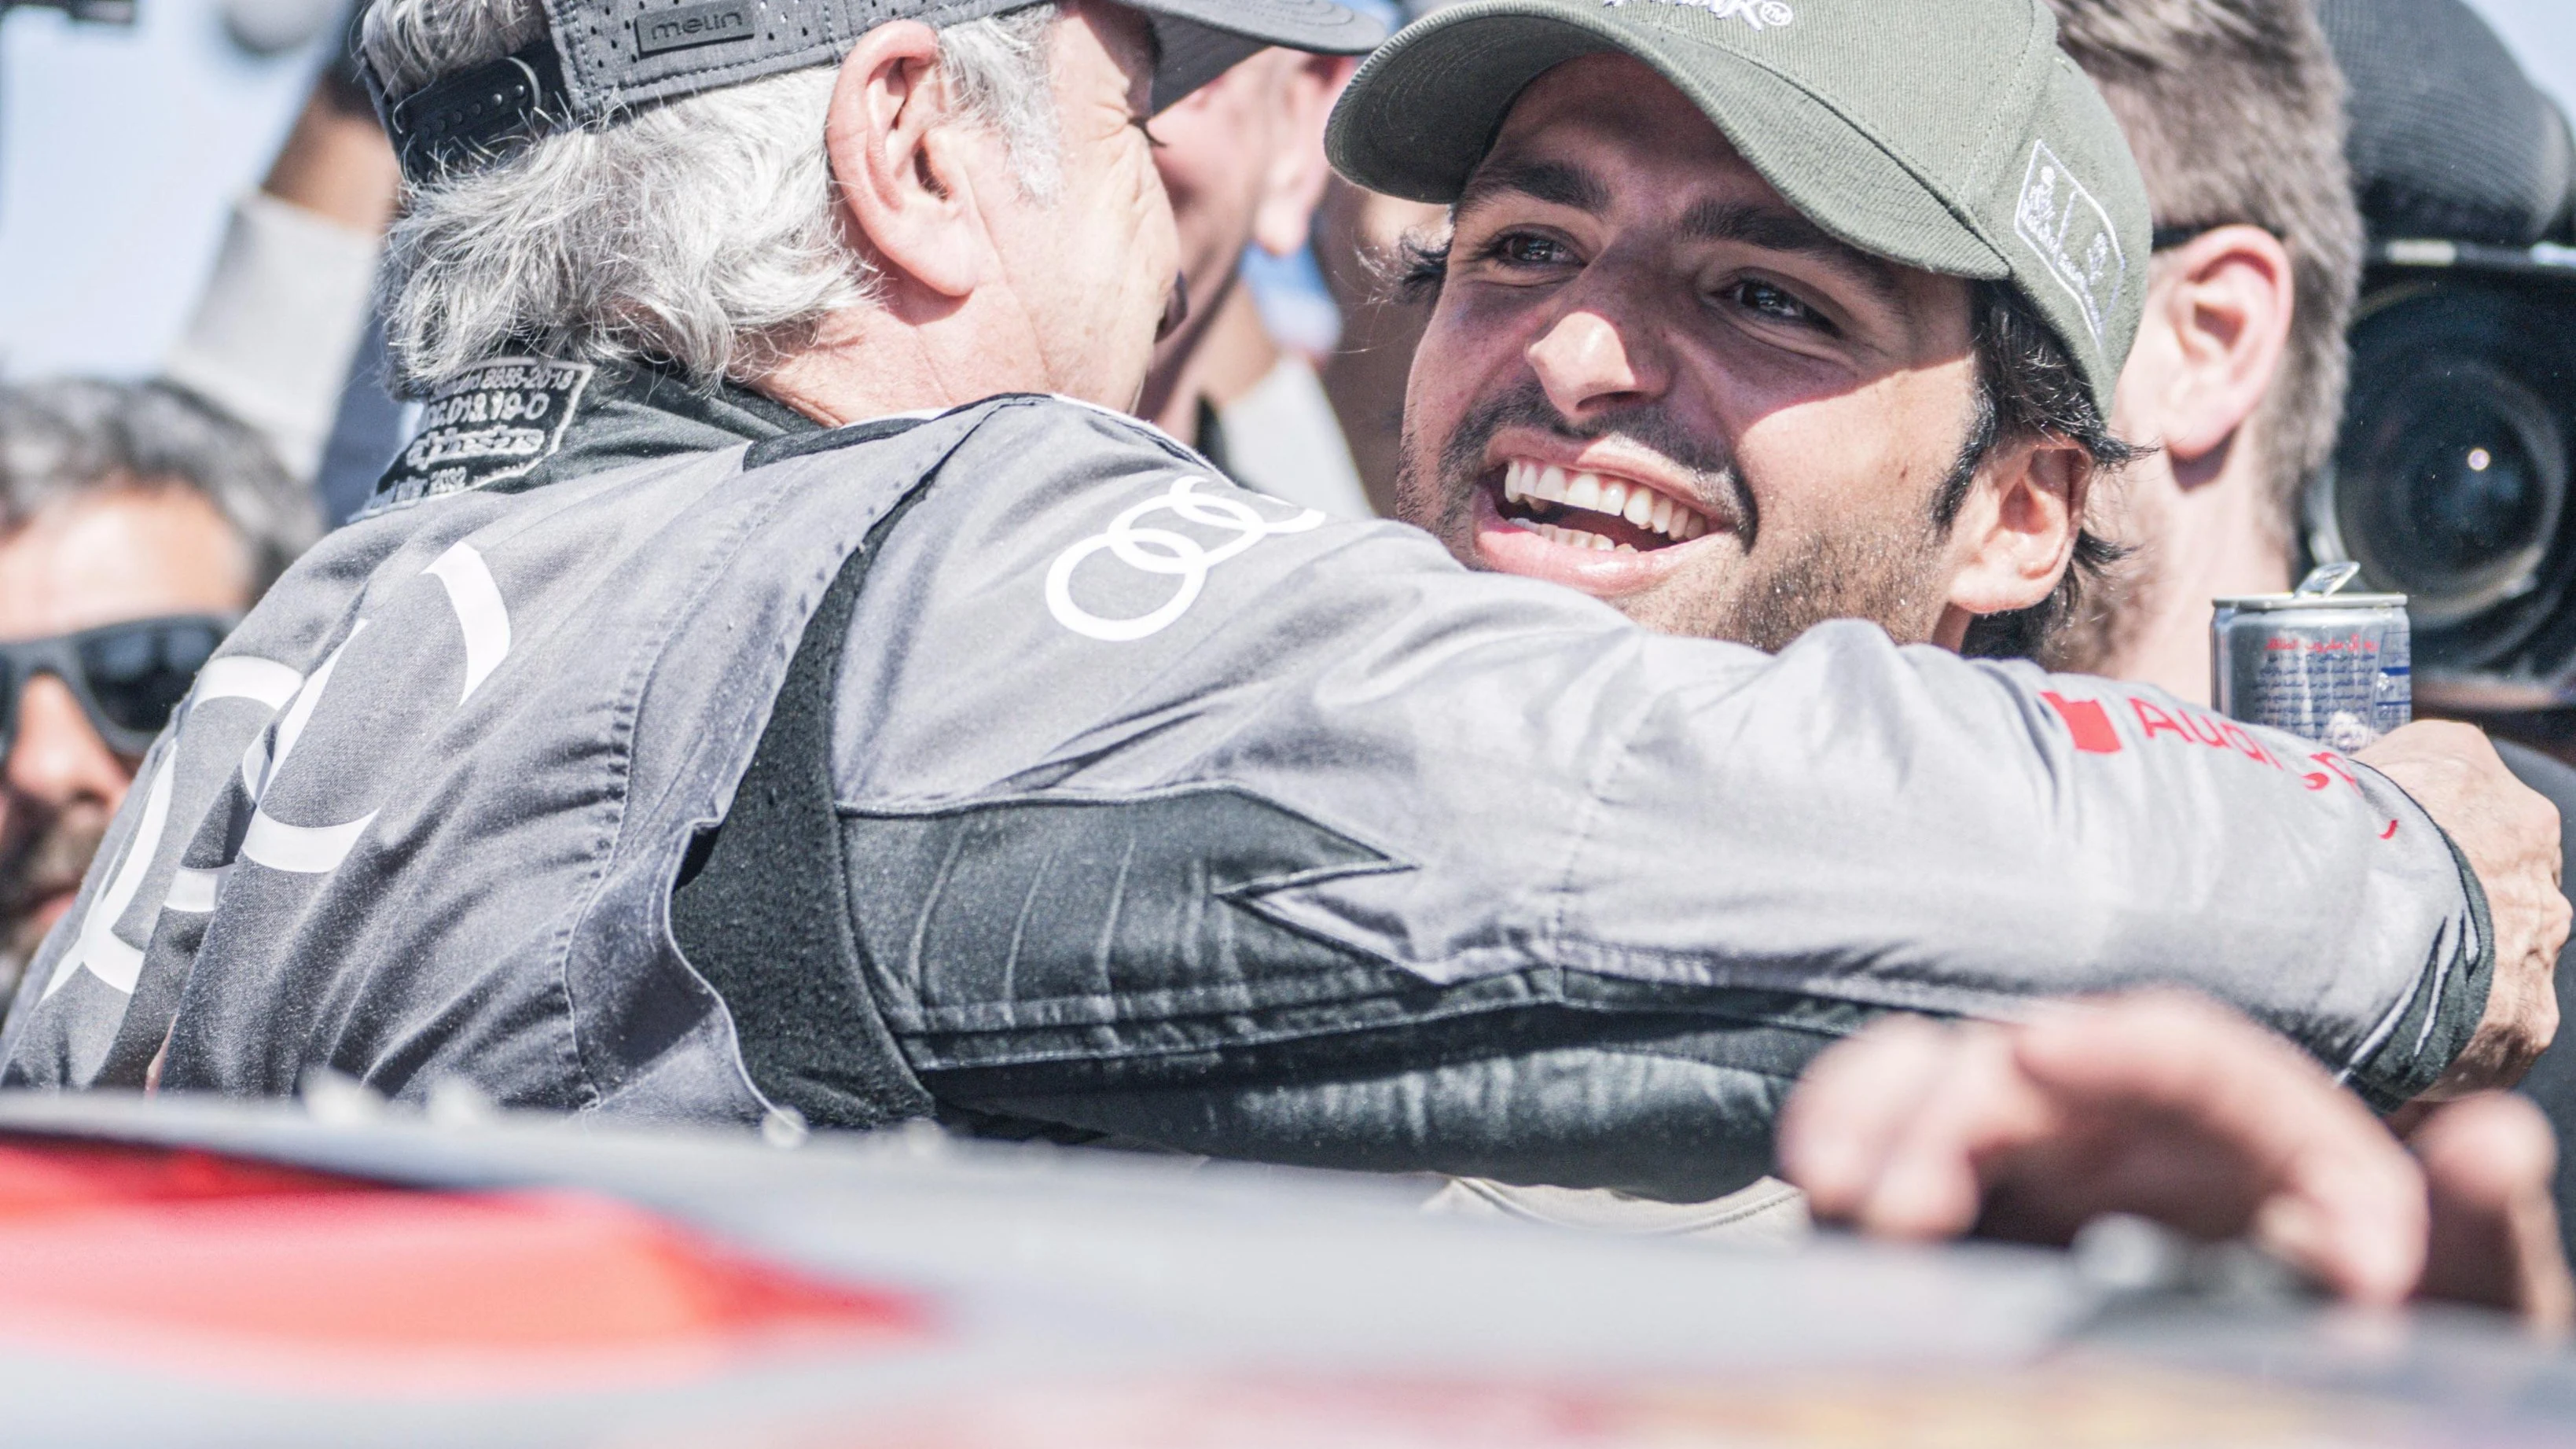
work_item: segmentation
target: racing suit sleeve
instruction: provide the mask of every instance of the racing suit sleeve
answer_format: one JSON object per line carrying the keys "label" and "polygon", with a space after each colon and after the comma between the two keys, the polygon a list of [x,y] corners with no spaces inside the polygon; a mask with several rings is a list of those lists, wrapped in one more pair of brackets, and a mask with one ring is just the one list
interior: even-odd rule
{"label": "racing suit sleeve", "polygon": [[1900,647],[1861,623],[1826,624],[1780,654],[1651,634],[1571,590],[1459,569],[1426,535],[1395,525],[1336,525],[1223,484],[1185,451],[1057,402],[995,410],[884,544],[854,611],[835,689],[833,776],[853,919],[869,990],[911,1072],[947,1108],[997,1126],[1052,1125],[1230,1156],[1705,1196],[1760,1172],[1784,1086],[1815,1051],[1878,1011],[2008,1016],[2030,999],[2176,982],[2228,1001],[2303,1043],[2383,1109],[2429,1086],[2479,1019],[2492,966],[2481,897],[2441,832],[2399,789],[2351,760],[2133,687]]}

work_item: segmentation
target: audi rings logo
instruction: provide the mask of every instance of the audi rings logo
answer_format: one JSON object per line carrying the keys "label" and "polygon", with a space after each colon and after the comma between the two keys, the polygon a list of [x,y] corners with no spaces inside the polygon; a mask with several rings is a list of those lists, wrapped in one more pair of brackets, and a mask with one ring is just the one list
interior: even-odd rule
{"label": "audi rings logo", "polygon": [[[1310,509],[1284,520],[1267,520],[1244,496],[1220,497],[1193,492],[1203,477],[1183,474],[1165,492],[1120,512],[1104,532],[1076,542],[1054,560],[1045,580],[1048,609],[1059,623],[1080,635],[1106,642],[1128,642],[1152,636],[1180,618],[1203,591],[1210,571],[1270,535],[1303,532],[1323,524],[1325,515]],[[1084,608],[1072,597],[1072,578],[1085,561],[1104,551],[1135,572],[1176,580],[1170,597],[1147,613],[1132,618],[1105,618]],[[1212,547],[1170,527],[1139,527],[1139,520],[1166,511],[1182,521],[1231,535]]]}

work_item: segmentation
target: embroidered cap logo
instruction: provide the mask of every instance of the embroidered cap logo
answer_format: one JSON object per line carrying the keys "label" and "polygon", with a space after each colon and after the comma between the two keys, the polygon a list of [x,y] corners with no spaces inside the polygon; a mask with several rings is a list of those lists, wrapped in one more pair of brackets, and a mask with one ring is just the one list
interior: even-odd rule
{"label": "embroidered cap logo", "polygon": [[[1719,19],[1738,19],[1755,30],[1789,25],[1796,19],[1792,7],[1783,0],[1656,0],[1660,3],[1706,10]],[[1628,0],[1603,0],[1606,6],[1615,7],[1625,4]]]}
{"label": "embroidered cap logo", "polygon": [[2039,254],[2051,274],[2075,299],[2097,346],[2103,342],[2108,320],[2115,312],[2126,285],[2126,259],[2110,214],[2044,142],[2034,142],[2014,220],[2016,233]]}

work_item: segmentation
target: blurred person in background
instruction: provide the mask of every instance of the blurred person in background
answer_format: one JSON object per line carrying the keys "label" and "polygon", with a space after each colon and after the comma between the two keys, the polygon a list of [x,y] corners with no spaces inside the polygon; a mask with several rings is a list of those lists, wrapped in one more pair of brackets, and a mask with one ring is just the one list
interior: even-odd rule
{"label": "blurred person in background", "polygon": [[163,363],[163,376],[200,398],[223,408],[261,435],[289,474],[321,491],[327,521],[340,522],[358,509],[399,442],[400,407],[387,393],[381,339],[371,325],[376,266],[397,199],[400,171],[361,82],[347,42],[353,15],[259,187],[236,203],[212,268],[184,332]]}
{"label": "blurred person in background", "polygon": [[48,930],[65,913],[146,749],[224,633],[319,532],[312,501],[252,433],[182,392],[161,386],[64,379],[0,387],[0,977],[12,986]]}
{"label": "blurred person in background", "polygon": [[[2298,567],[2301,497],[2331,460],[2344,410],[2349,327],[2361,278],[2364,227],[2346,154],[2346,84],[2309,0],[2050,0],[2061,21],[2061,43],[2111,103],[2146,178],[2157,229],[2141,337],[2122,373],[2112,421],[2122,435],[2152,445],[2096,502],[2094,524],[2122,550],[2071,624],[2039,650],[2049,667],[2150,682],[2196,704],[2210,699],[2212,599],[2288,590]],[[2496,740],[2498,755],[2517,777],[2557,805],[2568,844],[2576,844],[2576,770],[2519,743]],[[2560,1040],[2534,1066],[2522,1087],[2547,1113],[2562,1143],[2576,1127],[2576,1048]],[[2561,1169],[2556,1188],[2561,1229],[2576,1234],[2576,1171]],[[2564,1014],[2576,983],[2563,956],[2556,982]],[[2456,24],[2484,30],[2462,5],[2445,3]],[[2380,0],[2343,0],[2351,12],[2394,10]]]}
{"label": "blurred person in background", "polygon": [[1274,340],[1242,275],[1241,260],[1249,246],[1283,258],[1303,247],[1330,169],[1322,149],[1323,122],[1356,61],[1274,48],[1258,53],[1153,118],[1154,154],[1180,237],[1185,316],[1158,346],[1137,412],[1201,453],[1244,486],[1342,518],[1367,518],[1372,511],[1332,409],[1311,363]]}
{"label": "blurred person in background", "polygon": [[2144,324],[2120,379],[2111,425],[2149,450],[2095,499],[2095,525],[2122,550],[2068,626],[2040,650],[2051,667],[2149,682],[2196,704],[2209,700],[2212,598],[2288,591],[2292,581],[2302,490],[2332,456],[2348,370],[2345,338],[2361,270],[2362,227],[2344,157],[2343,85],[2309,0],[2050,0],[2061,19],[2061,45],[2094,80],[2117,115],[2147,180],[2155,227]]}

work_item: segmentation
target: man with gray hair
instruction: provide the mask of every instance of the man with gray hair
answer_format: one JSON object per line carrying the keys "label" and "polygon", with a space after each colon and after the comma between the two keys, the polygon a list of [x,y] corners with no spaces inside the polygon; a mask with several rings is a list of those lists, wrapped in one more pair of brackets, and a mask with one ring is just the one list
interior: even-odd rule
{"label": "man with gray hair", "polygon": [[252,433],[185,394],[164,386],[61,380],[0,387],[0,987],[12,988],[47,931],[65,912],[134,775],[136,764],[229,626],[318,534],[318,511]]}
{"label": "man with gray hair", "polygon": [[[2476,753],[2417,732],[2409,785],[2273,734],[2125,744],[2108,711],[2135,695],[1896,647],[1865,628],[1824,630],[1781,653],[1656,635],[1568,590],[1465,570],[1414,529],[1327,520],[1224,484],[1197,456],[1127,416],[1170,308],[1177,241],[1150,150],[1153,112],[1259,44],[1360,49],[1374,33],[1322,0],[1072,0],[1052,10],[733,0],[383,0],[365,45],[415,195],[393,236],[389,346],[428,409],[369,512],[308,556],[211,663],[0,1037],[7,1081],[280,1094],[323,1067],[415,1102],[453,1075],[513,1105],[743,1123],[784,1116],[851,1128],[909,1119],[1289,1162],[1712,1195],[1762,1172],[1786,1084],[1825,1043],[1888,1010],[2011,1015],[2032,997],[2176,979],[2260,1012],[2385,1107],[2510,1075],[2549,1032],[2512,993],[2565,934],[2545,813]],[[1385,153],[1466,156],[1493,133],[1442,96],[1493,105],[1605,26],[1660,28],[1817,169],[1816,194],[1922,243],[1862,280],[1945,311],[1813,399],[1901,385],[1926,415],[1968,412],[1967,286],[1935,263],[2004,276],[2084,335],[2085,384],[2104,386],[2139,319],[2102,257],[2144,254],[2144,191],[2100,99],[2057,55],[2037,0],[1949,0],[1765,31],[1693,6],[1533,0],[1520,45],[1420,47],[1372,93],[1426,97]],[[1949,117],[2011,153],[1944,136],[1938,171],[1899,163]],[[1697,221],[1782,238],[1777,217],[1720,210]]]}

